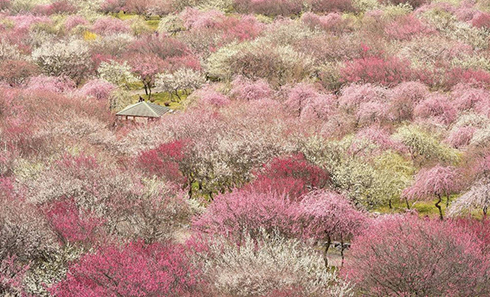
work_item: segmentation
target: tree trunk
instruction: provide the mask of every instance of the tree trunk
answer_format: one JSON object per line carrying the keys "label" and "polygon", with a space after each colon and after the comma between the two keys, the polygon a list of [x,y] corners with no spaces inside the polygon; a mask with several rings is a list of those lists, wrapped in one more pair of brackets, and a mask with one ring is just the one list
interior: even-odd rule
{"label": "tree trunk", "polygon": [[484,221],[486,219],[487,215],[487,206],[484,206],[483,209],[483,216],[482,221]]}
{"label": "tree trunk", "polygon": [[327,240],[325,244],[324,254],[323,254],[325,266],[328,270],[328,259],[327,255],[329,248],[331,244],[331,239],[329,235],[327,236]]}
{"label": "tree trunk", "polygon": [[441,222],[444,218],[443,217],[442,209],[440,205],[440,204],[442,200],[442,198],[440,194],[438,196],[438,200],[435,204],[436,207],[438,208],[440,216],[440,217]]}
{"label": "tree trunk", "polygon": [[390,210],[393,209],[392,205],[392,201],[390,198],[388,202],[389,202],[389,208]]}
{"label": "tree trunk", "polygon": [[405,198],[405,200],[407,208],[408,209],[410,210],[410,205],[408,201],[408,198]]}
{"label": "tree trunk", "polygon": [[341,248],[341,267],[343,267],[345,258],[344,253],[344,244],[343,237],[342,234],[340,238]]}
{"label": "tree trunk", "polygon": [[450,196],[448,195],[445,197],[447,198],[446,205],[446,209],[449,208]]}
{"label": "tree trunk", "polygon": [[146,83],[144,83],[144,87],[145,93],[148,97],[148,87]]}

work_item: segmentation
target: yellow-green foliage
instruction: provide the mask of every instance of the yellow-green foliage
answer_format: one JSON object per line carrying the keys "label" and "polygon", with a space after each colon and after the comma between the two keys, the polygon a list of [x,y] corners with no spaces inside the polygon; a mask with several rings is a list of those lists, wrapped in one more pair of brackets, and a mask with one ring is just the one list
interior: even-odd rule
{"label": "yellow-green foliage", "polygon": [[455,164],[459,162],[461,154],[458,150],[450,148],[428,133],[415,126],[401,126],[393,137],[407,146],[412,157],[418,165],[422,165],[427,162],[436,161],[451,164]]}
{"label": "yellow-green foliage", "polygon": [[314,68],[314,61],[310,56],[296,51],[289,45],[283,46],[263,40],[252,41],[238,44],[235,43],[221,48],[216,52],[210,55],[206,62],[207,71],[209,76],[227,81],[229,81],[233,75],[245,75],[250,78],[254,79],[263,78],[269,81],[270,84],[277,86],[301,81],[309,76]]}
{"label": "yellow-green foliage", "polygon": [[413,11],[413,7],[407,3],[401,3],[403,4],[395,5],[389,5],[384,8],[384,13],[383,17],[387,19],[388,20],[396,19],[397,17],[404,16],[409,14]]}
{"label": "yellow-green foliage", "polygon": [[86,41],[89,41],[96,40],[98,36],[97,34],[89,31],[85,31],[83,35],[83,39]]}

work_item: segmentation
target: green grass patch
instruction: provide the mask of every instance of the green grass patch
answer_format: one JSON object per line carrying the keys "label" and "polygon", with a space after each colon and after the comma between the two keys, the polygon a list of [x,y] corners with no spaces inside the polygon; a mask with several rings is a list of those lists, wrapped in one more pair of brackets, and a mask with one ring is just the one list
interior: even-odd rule
{"label": "green grass patch", "polygon": [[[416,209],[420,216],[429,216],[431,217],[439,215],[439,211],[435,206],[437,199],[426,201],[409,201],[410,209]],[[392,208],[390,209],[388,205],[376,207],[373,211],[379,212],[384,214],[395,213],[403,213],[407,210],[407,206],[405,200],[396,200],[392,202]],[[444,216],[446,213],[446,197],[443,197],[442,202],[440,203]],[[450,199],[450,203],[456,199],[456,196],[453,196]]]}
{"label": "green grass patch", "polygon": [[156,31],[158,28],[160,21],[159,19],[155,20],[150,19],[145,21],[147,25],[151,30]]}
{"label": "green grass patch", "polygon": [[119,13],[115,14],[111,14],[112,16],[122,20],[126,20],[136,18],[140,17],[139,16],[138,14],[127,14],[121,11]]}
{"label": "green grass patch", "polygon": [[[151,100],[155,103],[160,105],[164,105],[174,110],[181,110],[184,108],[181,104],[181,102],[187,98],[187,94],[186,96],[183,91],[179,91],[179,95],[181,98],[180,100],[175,94],[171,94],[167,92],[153,93],[151,95]],[[139,95],[134,95],[133,98],[136,103],[139,99]],[[148,100],[148,96],[146,95],[142,95],[140,96],[146,100]]]}

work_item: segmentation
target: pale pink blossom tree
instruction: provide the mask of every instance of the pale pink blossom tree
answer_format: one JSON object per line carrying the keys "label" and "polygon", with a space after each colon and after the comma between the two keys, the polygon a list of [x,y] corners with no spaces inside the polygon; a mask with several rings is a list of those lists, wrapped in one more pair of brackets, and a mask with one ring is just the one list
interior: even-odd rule
{"label": "pale pink blossom tree", "polygon": [[325,241],[325,246],[323,252],[325,267],[328,267],[328,259],[327,254],[330,246],[333,240],[339,240],[341,246],[342,266],[344,261],[344,245],[345,241],[350,239],[361,230],[367,221],[366,216],[361,212],[355,209],[346,198],[341,195],[334,192],[321,190],[311,192],[305,195],[300,204],[296,219],[300,222],[296,226],[300,228],[298,231],[303,237],[315,239],[317,241]]}
{"label": "pale pink blossom tree", "polygon": [[429,169],[423,169],[419,171],[415,178],[414,183],[403,192],[403,196],[411,200],[430,200],[434,198],[437,198],[435,205],[439,211],[440,220],[443,220],[443,213],[440,204],[444,195],[446,198],[446,206],[449,206],[450,195],[458,191],[460,187],[459,183],[460,179],[458,171],[455,167],[444,167],[440,165],[437,165]]}

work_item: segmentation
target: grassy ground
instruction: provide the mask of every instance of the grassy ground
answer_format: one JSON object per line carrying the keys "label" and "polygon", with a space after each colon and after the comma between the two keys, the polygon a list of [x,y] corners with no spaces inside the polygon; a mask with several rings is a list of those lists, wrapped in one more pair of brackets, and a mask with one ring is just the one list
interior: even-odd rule
{"label": "grassy ground", "polygon": [[[145,19],[145,22],[151,30],[156,31],[158,27],[160,20],[161,19],[157,16],[153,16],[148,19]],[[137,18],[142,17],[137,14],[126,14],[122,12],[120,12],[116,14],[113,14],[113,16],[122,20],[125,20]]]}
{"label": "grassy ground", "polygon": [[[181,110],[184,108],[181,104],[182,101],[186,99],[187,95],[186,96],[183,92],[179,92],[181,99],[178,98],[175,94],[171,94],[167,92],[162,92],[158,93],[153,93],[151,96],[151,100],[155,103],[160,105],[164,105],[168,102],[168,107],[174,110]],[[133,96],[134,100],[132,101],[136,102],[139,100],[139,96],[143,97],[146,100],[148,100],[148,96],[143,94],[144,95],[135,95]]]}
{"label": "grassy ground", "polygon": [[[415,209],[422,216],[435,216],[439,214],[438,210],[435,206],[437,199],[432,200],[434,201],[419,201],[415,202],[409,201],[410,209]],[[391,210],[388,205],[376,208],[373,210],[382,213],[402,213],[406,211],[407,207],[406,202],[402,200],[397,201],[393,201]],[[446,200],[445,196],[440,204],[444,215],[446,211]]]}
{"label": "grassy ground", "polygon": [[[437,199],[428,201],[422,201],[410,202],[409,200],[410,209],[414,209],[418,212],[421,217],[427,216],[432,217],[439,217],[439,212],[435,205]],[[385,214],[390,213],[404,213],[407,208],[406,203],[403,199],[398,201],[393,201],[391,210],[388,205],[384,206],[375,208],[374,211]],[[447,198],[443,197],[442,201],[440,204],[444,215],[446,218],[446,206]],[[476,211],[471,213],[472,217],[477,218],[483,217],[481,211]],[[457,195],[452,195],[450,198],[450,204],[458,198]]]}

